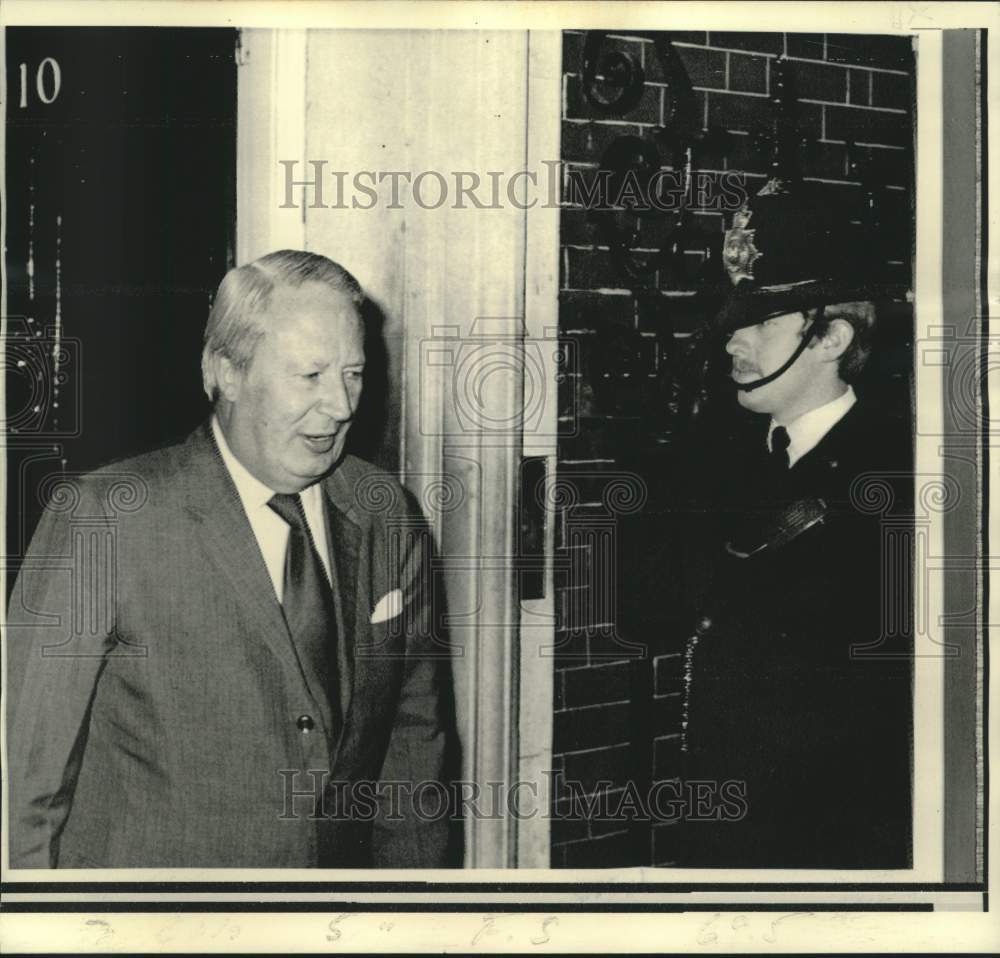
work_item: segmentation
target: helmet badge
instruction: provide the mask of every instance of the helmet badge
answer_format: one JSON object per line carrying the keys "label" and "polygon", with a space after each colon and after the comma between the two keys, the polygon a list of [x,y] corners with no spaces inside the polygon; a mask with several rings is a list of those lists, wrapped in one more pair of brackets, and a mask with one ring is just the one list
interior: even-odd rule
{"label": "helmet badge", "polygon": [[753,212],[744,207],[734,215],[732,228],[725,232],[723,252],[723,260],[731,282],[735,285],[744,279],[754,280],[753,268],[755,261],[763,255],[754,245],[755,230],[747,228]]}

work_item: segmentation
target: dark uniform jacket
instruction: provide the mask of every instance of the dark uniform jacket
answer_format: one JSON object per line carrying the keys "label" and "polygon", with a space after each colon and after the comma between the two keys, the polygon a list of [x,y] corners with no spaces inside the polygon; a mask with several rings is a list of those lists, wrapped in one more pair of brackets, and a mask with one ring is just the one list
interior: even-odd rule
{"label": "dark uniform jacket", "polygon": [[686,781],[737,782],[745,798],[745,815],[734,814],[732,802],[719,810],[720,820],[687,820],[682,824],[681,865],[752,867],[907,868],[911,859],[911,779],[912,661],[909,530],[912,526],[910,443],[903,429],[859,402],[790,470],[778,471],[767,459],[765,418],[744,449],[734,448],[726,498],[714,516],[719,527],[706,538],[716,557],[713,581],[689,635],[685,656],[683,756]]}

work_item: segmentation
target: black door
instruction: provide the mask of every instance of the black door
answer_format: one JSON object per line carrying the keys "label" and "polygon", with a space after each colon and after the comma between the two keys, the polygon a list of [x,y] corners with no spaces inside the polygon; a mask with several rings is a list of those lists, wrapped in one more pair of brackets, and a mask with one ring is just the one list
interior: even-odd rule
{"label": "black door", "polygon": [[58,473],[75,473],[183,437],[208,413],[200,386],[200,341],[212,294],[234,257],[236,109],[235,30],[196,29],[14,28],[6,29],[7,83],[5,370],[7,413],[7,545],[9,585],[33,531],[47,490]]}

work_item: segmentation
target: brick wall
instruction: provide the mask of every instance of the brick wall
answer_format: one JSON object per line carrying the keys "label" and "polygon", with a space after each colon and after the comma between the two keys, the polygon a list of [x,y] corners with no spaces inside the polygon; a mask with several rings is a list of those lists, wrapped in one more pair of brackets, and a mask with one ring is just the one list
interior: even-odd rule
{"label": "brick wall", "polygon": [[[564,203],[561,218],[560,328],[577,347],[564,384],[561,412],[571,426],[559,447],[559,475],[574,492],[561,511],[556,556],[560,597],[555,678],[554,771],[591,793],[602,787],[619,796],[631,780],[640,788],[679,775],[681,634],[629,635],[617,587],[623,561],[619,521],[636,494],[627,477],[637,462],[646,462],[662,364],[672,345],[669,338],[684,339],[701,319],[698,298],[657,273],[641,285],[656,307],[638,309],[635,285],[617,275],[606,249],[599,246],[586,209]],[[891,174],[882,209],[882,220],[900,227],[884,256],[900,283],[910,282],[913,57],[908,37],[844,35],[686,32],[671,35],[692,81],[703,127],[720,126],[732,134],[727,155],[705,156],[701,169],[744,171],[750,195],[764,184],[768,157],[753,150],[754,135],[769,127],[773,63],[782,54],[793,62],[802,127],[817,142],[803,158],[803,176],[826,202],[860,215],[863,190],[849,174],[847,141],[884,160]],[[627,115],[611,119],[595,118],[584,97],[579,73],[584,34],[567,30],[563,39],[562,157],[565,169],[592,176],[608,143],[625,134],[649,136],[668,114],[667,88],[650,38],[611,36],[607,43],[640,59],[647,79],[641,100]],[[671,824],[632,825],[571,817],[564,793],[557,793],[552,839],[552,867],[670,864],[676,855]],[[697,240],[685,255],[701,263],[705,249],[720,243],[724,217],[718,212],[696,213]],[[666,584],[646,601],[669,606],[679,595]],[[638,659],[626,645],[631,639],[643,645]]]}

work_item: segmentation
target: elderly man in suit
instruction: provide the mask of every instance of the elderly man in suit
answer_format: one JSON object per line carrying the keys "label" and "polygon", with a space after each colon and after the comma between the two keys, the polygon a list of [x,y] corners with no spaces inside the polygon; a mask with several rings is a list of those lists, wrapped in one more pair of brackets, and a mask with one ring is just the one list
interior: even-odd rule
{"label": "elderly man in suit", "polygon": [[[725,238],[724,259],[734,289],[717,321],[731,362],[731,384],[740,407],[756,415],[731,437],[712,472],[719,480],[711,527],[702,522],[702,536],[714,556],[714,583],[707,589],[685,650],[683,745],[688,782],[737,783],[744,793],[741,814],[730,816],[720,807],[684,824],[683,865],[740,867],[907,868],[911,860],[912,635],[908,630],[911,574],[907,557],[894,554],[884,531],[883,500],[896,499],[892,525],[901,531],[912,518],[911,432],[875,403],[857,395],[854,386],[871,353],[876,300],[890,292],[852,253],[847,226],[829,220],[778,181],[772,181],[734,217]],[[853,251],[875,257],[869,246],[855,242]]]}
{"label": "elderly man in suit", "polygon": [[421,783],[443,783],[449,741],[448,660],[435,636],[427,586],[429,546],[426,531],[393,478],[343,451],[361,391],[365,360],[360,287],[343,268],[318,254],[281,250],[228,273],[221,285],[206,328],[202,368],[214,415],[183,443],[57,483],[15,586],[7,624],[7,736],[10,865],[14,868],[436,866],[448,863],[449,822],[437,802],[429,815],[412,794]]}

